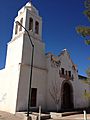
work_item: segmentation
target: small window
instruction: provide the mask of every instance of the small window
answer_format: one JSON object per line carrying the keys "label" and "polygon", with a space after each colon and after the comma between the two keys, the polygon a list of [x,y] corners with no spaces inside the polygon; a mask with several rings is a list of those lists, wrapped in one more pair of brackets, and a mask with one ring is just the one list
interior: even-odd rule
{"label": "small window", "polygon": [[18,32],[18,24],[16,22],[15,33],[16,35]]}
{"label": "small window", "polygon": [[39,32],[39,24],[36,20],[35,25],[35,33],[38,34]]}
{"label": "small window", "polygon": [[64,76],[64,68],[61,68],[61,71]]}
{"label": "small window", "polygon": [[32,31],[33,31],[33,19],[31,17],[29,20],[29,30]]}
{"label": "small window", "polygon": [[37,94],[37,88],[32,88],[31,93],[31,107],[36,107]]}
{"label": "small window", "polygon": [[[20,23],[23,24],[23,18],[21,18]],[[22,26],[20,26],[19,31],[22,31]]]}
{"label": "small window", "polygon": [[71,71],[68,71],[69,75],[70,78],[71,76]]}

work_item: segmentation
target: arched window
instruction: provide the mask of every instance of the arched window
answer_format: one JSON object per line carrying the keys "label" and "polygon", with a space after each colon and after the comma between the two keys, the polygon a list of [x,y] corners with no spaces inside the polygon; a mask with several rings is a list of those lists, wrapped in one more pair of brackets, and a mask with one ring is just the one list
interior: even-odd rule
{"label": "arched window", "polygon": [[18,24],[16,22],[15,30],[15,34],[19,33],[18,32]]}
{"label": "arched window", "polygon": [[[21,18],[20,23],[23,24],[23,18]],[[22,31],[22,26],[20,26],[19,31]]]}
{"label": "arched window", "polygon": [[29,30],[32,31],[33,31],[33,19],[31,17],[29,20]]}
{"label": "arched window", "polygon": [[36,21],[35,24],[35,33],[38,34],[39,32],[39,22]]}

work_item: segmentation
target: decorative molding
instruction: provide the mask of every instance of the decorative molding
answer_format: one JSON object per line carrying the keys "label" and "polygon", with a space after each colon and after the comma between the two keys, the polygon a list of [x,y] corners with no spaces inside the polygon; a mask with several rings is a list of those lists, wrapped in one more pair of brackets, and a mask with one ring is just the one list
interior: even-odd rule
{"label": "decorative molding", "polygon": [[56,68],[60,67],[61,63],[61,61],[56,59],[52,54],[51,56],[51,65],[52,67],[56,67]]}
{"label": "decorative molding", "polygon": [[59,70],[59,76],[63,78],[65,78],[65,80],[72,80],[73,82],[74,78],[72,74],[71,77],[67,74],[67,75],[61,73],[61,70]]}
{"label": "decorative molding", "polygon": [[76,67],[73,63],[72,68],[75,72],[76,71]]}

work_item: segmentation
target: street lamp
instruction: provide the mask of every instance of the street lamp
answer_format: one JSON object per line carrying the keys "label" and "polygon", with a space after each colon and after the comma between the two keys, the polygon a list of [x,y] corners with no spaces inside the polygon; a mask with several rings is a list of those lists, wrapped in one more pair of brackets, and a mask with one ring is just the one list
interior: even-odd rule
{"label": "street lamp", "polygon": [[28,117],[29,117],[29,113],[31,104],[31,89],[32,75],[33,64],[34,50],[34,45],[31,39],[29,32],[20,22],[16,21],[16,25],[17,24],[23,28],[24,28],[25,32],[26,31],[29,38],[30,44],[31,42],[32,50],[32,54],[31,61],[31,65],[30,78],[29,89],[28,102],[27,116]]}

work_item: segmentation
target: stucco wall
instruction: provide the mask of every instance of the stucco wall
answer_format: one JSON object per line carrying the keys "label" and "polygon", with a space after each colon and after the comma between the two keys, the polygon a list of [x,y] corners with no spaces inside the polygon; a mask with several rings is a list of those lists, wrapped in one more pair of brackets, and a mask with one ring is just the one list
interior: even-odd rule
{"label": "stucco wall", "polygon": [[[46,87],[47,89],[46,83],[47,81],[46,76],[47,72],[46,70],[42,70],[39,68],[35,68],[34,66],[33,70],[32,83],[31,87],[33,88],[37,88],[37,96],[36,105],[36,109],[40,104],[42,108],[45,109],[46,109]],[[28,101],[29,88],[30,76],[30,67],[28,66],[22,66],[21,69],[21,73],[20,77],[18,93],[17,106],[17,111],[20,110],[18,111],[22,110],[26,110],[27,109]]]}
{"label": "stucco wall", "polygon": [[[73,100],[72,98],[73,102],[74,108],[82,108],[87,107],[89,106],[89,102],[88,99],[86,99],[84,95],[85,89],[87,90],[85,91],[89,91],[89,85],[85,84],[81,79],[80,81],[78,77],[77,66],[74,71],[72,67],[74,64],[71,59],[69,54],[66,49],[65,51],[64,49],[64,52],[60,54],[62,55],[58,56],[53,55],[54,58],[61,61],[61,63],[59,67],[53,66],[52,65],[51,55],[53,54],[49,53],[47,56],[47,66],[48,70],[47,79],[48,79],[47,84],[47,109],[50,110],[55,110],[56,108],[55,102],[53,100],[50,94],[50,88],[52,91],[53,87],[52,89],[53,86],[52,83],[55,83],[56,80],[60,86],[59,88],[60,92],[60,96],[59,109],[61,109],[62,97],[61,99],[62,95],[62,86],[64,81],[69,82],[72,87],[73,91],[72,89],[73,95]],[[59,75],[59,69],[60,71],[62,67],[63,68],[68,71],[71,71],[71,75],[73,75],[73,80],[67,80]]]}
{"label": "stucco wall", "polygon": [[74,89],[74,104],[75,108],[82,108],[90,106],[89,105],[89,99],[85,97],[84,92],[85,94],[85,89],[88,93],[90,90],[89,89],[89,85],[84,83],[84,80],[81,80],[79,79],[73,83]]}
{"label": "stucco wall", "polygon": [[18,83],[19,79],[19,69],[18,65],[16,66],[14,66],[4,70],[4,71],[3,75],[1,71],[0,74],[0,110],[7,111],[13,113],[15,113],[16,109],[17,94]]}
{"label": "stucco wall", "polygon": [[[44,53],[44,47],[45,47],[43,42],[42,41],[38,41],[38,39],[35,39],[31,37],[32,40],[34,44],[34,56],[33,60],[34,64],[33,62],[32,83],[32,88],[37,88],[37,103],[36,107],[39,107],[37,106],[41,105],[43,109],[46,109],[46,91],[47,87],[46,85],[47,81],[46,76],[47,78],[46,60],[46,57]],[[32,47],[29,39],[27,35],[25,33],[24,38],[23,49],[21,65],[20,79],[19,81],[18,94],[17,107],[17,111],[20,110],[26,110],[27,108],[28,102],[27,104],[28,100],[28,96],[29,86],[30,77],[31,63],[32,51]]]}
{"label": "stucco wall", "polygon": [[22,40],[23,36],[22,34],[21,36],[19,36],[16,40],[12,40],[12,41],[8,43],[7,53],[6,64],[5,69],[1,70],[0,71],[0,100],[1,98],[0,105],[0,110],[9,111],[7,112],[15,113],[16,109],[17,95],[18,86],[19,78],[20,71],[20,67],[19,63],[21,63],[22,57],[22,56],[23,38]]}

